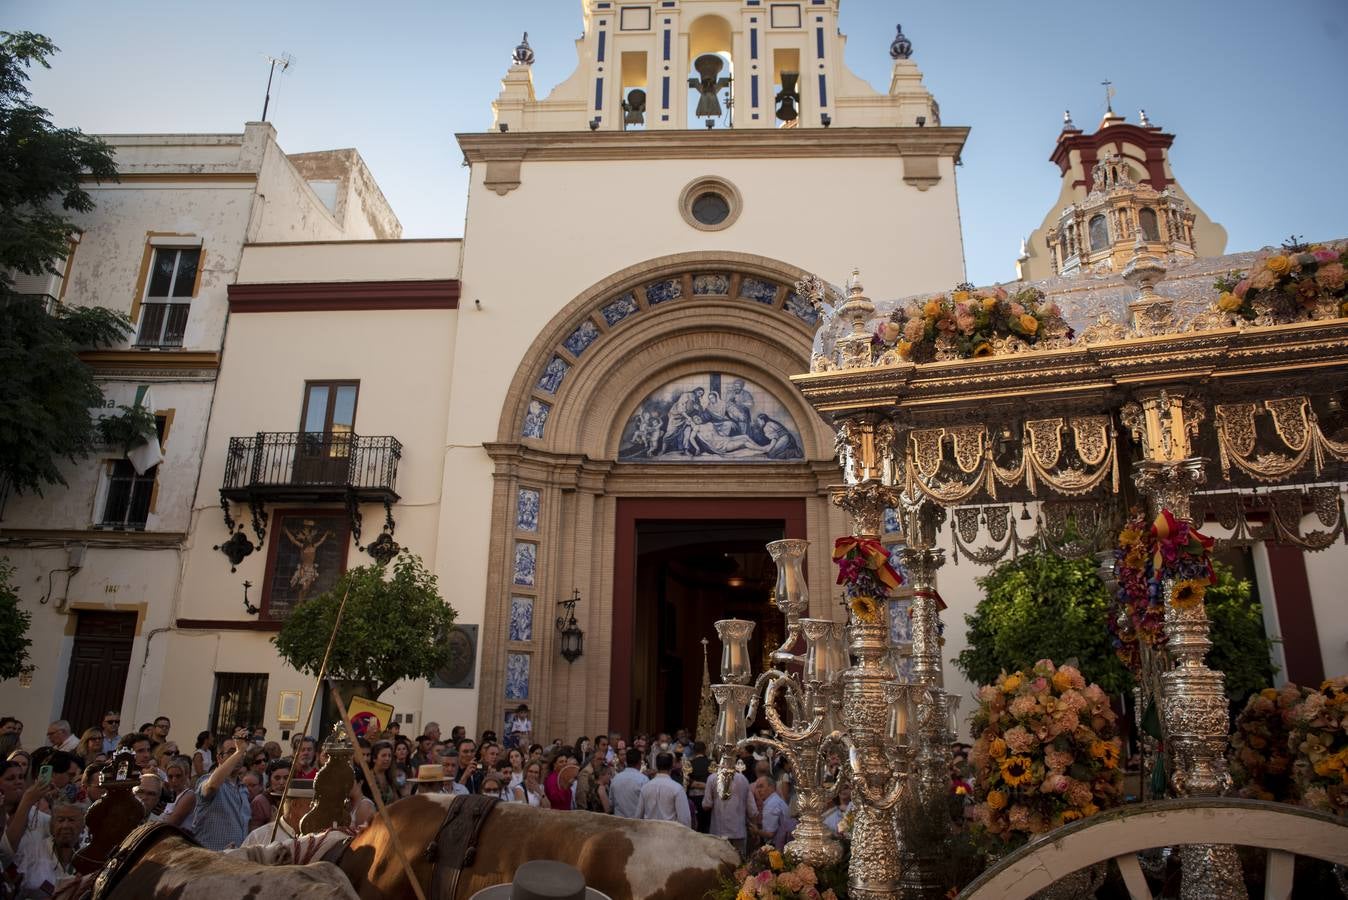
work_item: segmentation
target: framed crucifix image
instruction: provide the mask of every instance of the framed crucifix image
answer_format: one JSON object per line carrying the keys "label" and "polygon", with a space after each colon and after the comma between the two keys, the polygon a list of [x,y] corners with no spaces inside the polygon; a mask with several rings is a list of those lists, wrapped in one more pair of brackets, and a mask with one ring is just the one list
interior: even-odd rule
{"label": "framed crucifix image", "polygon": [[346,568],[350,523],[344,512],[329,509],[311,510],[280,510],[273,514],[268,558],[261,613],[263,619],[283,621],[297,605],[330,589]]}

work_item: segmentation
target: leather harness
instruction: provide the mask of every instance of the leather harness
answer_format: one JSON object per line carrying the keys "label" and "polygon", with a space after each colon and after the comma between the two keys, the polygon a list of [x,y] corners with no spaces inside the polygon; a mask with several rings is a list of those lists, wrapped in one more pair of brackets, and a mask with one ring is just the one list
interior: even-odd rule
{"label": "leather harness", "polygon": [[150,822],[136,828],[113,852],[96,878],[90,900],[105,900],[110,897],[119,882],[144,856],[147,852],[164,839],[171,837],[178,837],[190,846],[201,846],[190,834],[174,825],[162,822]]}
{"label": "leather harness", "polygon": [[483,825],[497,802],[498,798],[480,795],[460,795],[454,797],[434,838],[423,853],[424,858],[433,864],[430,900],[454,900],[462,870],[472,867],[476,858],[478,836]]}

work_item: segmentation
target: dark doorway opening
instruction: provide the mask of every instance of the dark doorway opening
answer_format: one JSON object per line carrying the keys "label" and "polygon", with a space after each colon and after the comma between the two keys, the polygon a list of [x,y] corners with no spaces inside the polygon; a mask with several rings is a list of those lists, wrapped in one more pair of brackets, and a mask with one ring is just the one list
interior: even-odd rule
{"label": "dark doorway opening", "polygon": [[652,520],[636,524],[635,655],[632,675],[637,727],[650,733],[695,727],[701,696],[703,665],[702,638],[706,638],[712,681],[718,681],[720,646],[713,627],[717,619],[740,618],[756,622],[751,648],[756,672],[761,671],[762,647],[781,640],[781,622],[767,602],[777,573],[764,545],[784,537],[785,523],[780,520]]}
{"label": "dark doorway opening", "polygon": [[74,641],[61,717],[70,722],[73,733],[101,725],[103,713],[121,710],[126,685],[137,618],[135,612],[112,612],[79,610],[75,612],[76,620]]}

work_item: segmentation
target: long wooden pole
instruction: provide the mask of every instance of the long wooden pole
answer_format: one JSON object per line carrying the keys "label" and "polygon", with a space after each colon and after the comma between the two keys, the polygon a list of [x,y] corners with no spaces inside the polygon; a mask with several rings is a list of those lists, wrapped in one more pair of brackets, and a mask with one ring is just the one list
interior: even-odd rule
{"label": "long wooden pole", "polygon": [[[354,755],[370,789],[371,798],[390,836],[394,851],[418,900],[427,899],[411,867],[410,862],[404,852],[397,832],[388,817],[386,807],[372,771],[360,747],[357,744]],[[331,694],[344,724],[349,720],[346,706],[336,688],[331,688]]]}
{"label": "long wooden pole", "polygon": [[[350,589],[349,584],[335,616],[334,625],[319,670],[314,691],[308,710],[301,727],[301,736],[306,735],[318,697],[321,695],[323,682],[332,650],[337,636]],[[292,765],[288,771],[286,780],[273,824],[268,843],[274,843],[295,772],[295,761],[292,757]]]}

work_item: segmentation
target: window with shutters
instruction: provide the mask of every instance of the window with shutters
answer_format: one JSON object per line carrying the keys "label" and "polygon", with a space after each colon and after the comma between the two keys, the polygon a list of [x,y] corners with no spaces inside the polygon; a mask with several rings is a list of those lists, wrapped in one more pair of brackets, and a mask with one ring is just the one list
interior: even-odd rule
{"label": "window with shutters", "polygon": [[[133,464],[127,458],[120,458],[107,461],[106,488],[101,514],[98,521],[99,527],[120,530],[144,530],[152,506],[159,465],[154,466],[141,473],[137,473]],[[156,416],[157,438],[162,444],[167,420],[165,416]]]}
{"label": "window with shutters", "polygon": [[265,723],[268,682],[269,676],[265,674],[217,672],[215,676],[215,689],[211,720],[213,731],[219,735],[230,735],[236,728],[245,727],[249,729]]}
{"label": "window with shutters", "polygon": [[181,347],[190,310],[190,302],[196,291],[201,253],[200,248],[154,247],[144,298],[139,308],[139,326],[135,346],[144,348]]}

